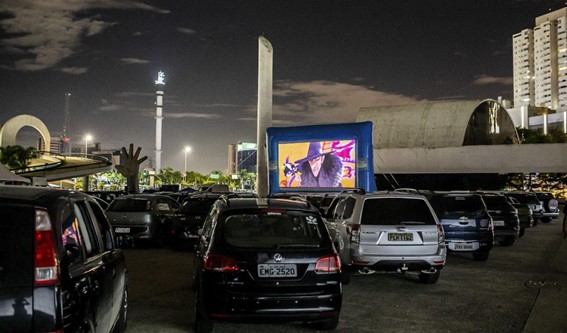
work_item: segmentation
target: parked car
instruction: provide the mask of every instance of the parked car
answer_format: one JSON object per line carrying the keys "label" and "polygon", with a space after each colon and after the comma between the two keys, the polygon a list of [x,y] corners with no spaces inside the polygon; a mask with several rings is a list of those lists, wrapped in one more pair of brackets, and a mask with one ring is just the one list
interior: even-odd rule
{"label": "parked car", "polygon": [[534,220],[531,209],[529,205],[520,203],[516,198],[509,196],[505,195],[507,199],[514,208],[518,211],[518,215],[520,223],[520,229],[518,237],[522,237],[525,233],[526,228],[530,228],[535,225]]}
{"label": "parked car", "polygon": [[445,232],[445,241],[449,250],[457,252],[471,252],[474,260],[481,261],[487,260],[494,243],[494,230],[492,218],[480,194],[469,192],[437,192],[431,196],[430,201]]}
{"label": "parked car", "polygon": [[330,330],[335,329],[338,323],[342,300],[341,268],[339,259],[320,214],[315,207],[306,201],[271,198],[232,198],[225,196],[216,201],[200,232],[200,239],[196,250],[195,297],[195,332],[211,332],[214,321],[228,320],[233,321],[297,321],[311,323],[315,328]]}
{"label": "parked car", "polygon": [[175,218],[172,225],[172,233],[174,246],[179,249],[183,249],[195,245],[199,239],[198,230],[202,228],[204,222],[211,208],[215,202],[220,196],[225,195],[242,197],[246,196],[253,197],[258,197],[252,193],[246,193],[238,194],[231,192],[197,192],[185,198],[182,204],[175,212]]}
{"label": "parked car", "polygon": [[406,272],[417,272],[420,281],[424,283],[435,283],[439,278],[441,270],[444,266],[447,253],[443,229],[427,199],[423,195],[403,192],[375,192],[367,193],[361,189],[353,191],[344,191],[335,197],[325,216],[332,238],[340,252],[340,256],[343,268],[347,273],[358,270],[372,270]]}
{"label": "parked car", "polygon": [[0,186],[0,332],[96,332],[124,332],[127,324],[128,292],[128,277],[125,258],[121,250],[117,247],[112,230],[101,208],[91,196],[79,192],[27,186]]}
{"label": "parked car", "polygon": [[175,217],[175,210],[179,207],[179,203],[168,196],[151,193],[149,194],[131,194],[118,197],[112,201],[109,207],[105,212],[116,234],[123,237],[132,238],[135,244],[139,241],[146,241],[156,246],[162,246],[171,238],[172,223]]}
{"label": "parked car", "polygon": [[487,207],[489,213],[493,220],[494,232],[494,236],[501,246],[510,246],[514,244],[517,237],[519,237],[520,227],[520,222],[517,209],[510,203],[505,195],[494,193],[481,193],[482,197]]}
{"label": "parked car", "polygon": [[560,214],[558,201],[551,192],[543,191],[534,191],[534,193],[538,199],[542,202],[543,208],[542,216],[539,220],[544,223],[549,223],[553,219],[558,218]]}
{"label": "parked car", "polygon": [[512,197],[516,199],[522,204],[526,204],[531,210],[534,221],[534,225],[537,225],[539,220],[543,217],[544,208],[542,203],[537,197],[534,193],[530,192],[522,191],[511,191],[509,192],[505,192],[504,195]]}

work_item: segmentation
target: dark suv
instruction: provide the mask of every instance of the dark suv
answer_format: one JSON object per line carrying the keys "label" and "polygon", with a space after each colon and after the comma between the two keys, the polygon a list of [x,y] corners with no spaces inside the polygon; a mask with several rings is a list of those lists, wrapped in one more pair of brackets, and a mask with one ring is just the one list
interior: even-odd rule
{"label": "dark suv", "polygon": [[91,196],[78,192],[35,187],[0,186],[0,332],[124,332],[126,328],[127,303],[127,272],[124,254],[116,246],[112,230],[101,208]]}
{"label": "dark suv", "polygon": [[201,231],[196,253],[195,293],[195,332],[211,332],[214,320],[249,321],[298,321],[310,323],[317,328],[331,330],[337,327],[342,301],[341,264],[324,223],[317,209],[307,201],[270,198],[230,198],[223,196],[213,205]]}
{"label": "dark suv", "polygon": [[482,197],[493,220],[494,232],[495,239],[499,242],[500,245],[507,246],[511,246],[519,236],[520,228],[520,223],[518,211],[508,200],[506,196],[502,194],[490,193],[482,193]]}
{"label": "dark suv", "polygon": [[445,239],[447,246],[450,251],[461,252],[470,252],[475,260],[482,261],[487,260],[494,243],[494,233],[492,217],[489,214],[486,206],[480,194],[467,192],[447,192],[443,193],[435,193],[430,197],[430,201],[445,232]]}

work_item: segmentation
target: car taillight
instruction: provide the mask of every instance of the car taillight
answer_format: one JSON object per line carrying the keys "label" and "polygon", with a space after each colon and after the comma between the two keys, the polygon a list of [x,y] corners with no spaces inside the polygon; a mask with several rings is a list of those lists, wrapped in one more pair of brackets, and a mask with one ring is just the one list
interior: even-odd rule
{"label": "car taillight", "polygon": [[492,230],[492,226],[491,219],[480,219],[480,228],[486,229],[488,230]]}
{"label": "car taillight", "polygon": [[315,271],[319,273],[330,273],[339,272],[341,268],[341,264],[338,255],[334,254],[334,255],[319,258],[315,266]]}
{"label": "car taillight", "polygon": [[233,259],[229,257],[212,253],[208,253],[204,259],[204,269],[219,272],[235,272],[239,270],[238,263]]}
{"label": "car taillight", "polygon": [[350,241],[357,243],[361,242],[360,241],[360,225],[358,224],[348,224],[347,227],[347,232],[349,236]]}
{"label": "car taillight", "polygon": [[35,285],[45,285],[57,283],[59,279],[57,262],[57,258],[55,250],[55,245],[52,231],[52,227],[48,213],[44,210],[36,210],[35,219]]}
{"label": "car taillight", "polygon": [[440,224],[437,225],[438,231],[438,243],[440,244],[444,243],[444,230],[442,225]]}

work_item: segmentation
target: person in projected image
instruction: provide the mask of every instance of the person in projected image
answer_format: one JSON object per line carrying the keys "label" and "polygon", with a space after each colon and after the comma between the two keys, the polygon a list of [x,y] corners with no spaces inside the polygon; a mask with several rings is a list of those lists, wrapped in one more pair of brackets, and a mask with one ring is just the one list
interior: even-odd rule
{"label": "person in projected image", "polygon": [[321,142],[310,142],[306,157],[295,161],[299,175],[297,179],[297,186],[302,187],[342,187],[341,183],[343,170],[343,165],[341,159],[337,156],[331,150],[321,146]]}

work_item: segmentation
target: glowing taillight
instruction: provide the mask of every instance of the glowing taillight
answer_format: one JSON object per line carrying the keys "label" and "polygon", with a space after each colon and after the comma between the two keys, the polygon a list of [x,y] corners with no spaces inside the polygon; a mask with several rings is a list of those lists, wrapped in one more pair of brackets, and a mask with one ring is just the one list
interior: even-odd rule
{"label": "glowing taillight", "polygon": [[35,219],[35,285],[45,285],[57,283],[59,278],[56,252],[55,251],[55,244],[52,231],[52,227],[48,213],[44,210],[36,210]]}
{"label": "glowing taillight", "polygon": [[319,273],[330,273],[339,272],[341,268],[341,264],[338,255],[334,254],[334,255],[319,258],[315,266],[315,271]]}
{"label": "glowing taillight", "polygon": [[348,225],[347,226],[347,232],[351,241],[357,243],[361,242],[360,241],[360,225],[358,224],[350,224]]}
{"label": "glowing taillight", "polygon": [[229,257],[212,253],[210,253],[205,256],[204,261],[204,269],[217,272],[236,272],[239,270],[238,263],[233,259]]}

